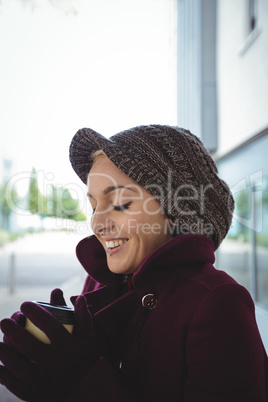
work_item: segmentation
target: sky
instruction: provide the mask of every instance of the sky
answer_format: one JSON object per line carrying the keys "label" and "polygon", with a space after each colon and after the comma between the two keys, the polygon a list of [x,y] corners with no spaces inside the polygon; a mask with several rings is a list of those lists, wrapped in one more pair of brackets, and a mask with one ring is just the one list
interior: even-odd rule
{"label": "sky", "polygon": [[79,199],[84,191],[84,186],[71,169],[68,157],[69,144],[76,131],[83,127],[90,127],[108,137],[121,130],[141,124],[176,124],[176,48],[175,37],[176,31],[173,0],[0,0],[0,159],[11,159],[13,164],[12,173],[19,191],[26,191],[28,176],[33,166],[37,169],[43,182],[43,188],[50,183],[76,189],[81,188]]}

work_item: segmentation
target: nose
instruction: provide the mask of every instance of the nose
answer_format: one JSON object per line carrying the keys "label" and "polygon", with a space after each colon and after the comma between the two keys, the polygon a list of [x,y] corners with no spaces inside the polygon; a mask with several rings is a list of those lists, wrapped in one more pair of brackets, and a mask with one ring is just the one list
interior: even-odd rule
{"label": "nose", "polygon": [[110,233],[114,230],[115,226],[114,222],[111,219],[110,215],[110,211],[111,210],[107,209],[96,208],[91,218],[91,227],[93,231],[96,235],[103,236],[109,232]]}

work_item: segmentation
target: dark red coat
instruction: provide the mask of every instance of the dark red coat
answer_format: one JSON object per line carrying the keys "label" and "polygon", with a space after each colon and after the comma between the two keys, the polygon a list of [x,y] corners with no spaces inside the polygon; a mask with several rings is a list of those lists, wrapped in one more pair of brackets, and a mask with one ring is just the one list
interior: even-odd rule
{"label": "dark red coat", "polygon": [[162,402],[266,402],[267,358],[255,320],[254,304],[247,290],[238,284],[227,273],[214,269],[214,249],[212,240],[199,235],[186,234],[172,239],[147,257],[132,278],[133,289],[119,297],[122,276],[110,272],[107,267],[105,253],[101,245],[94,236],[84,239],[77,246],[77,256],[89,275],[84,288],[88,302],[94,312],[95,325],[109,343],[112,353],[108,358],[100,358],[67,400],[75,402],[117,401]]}

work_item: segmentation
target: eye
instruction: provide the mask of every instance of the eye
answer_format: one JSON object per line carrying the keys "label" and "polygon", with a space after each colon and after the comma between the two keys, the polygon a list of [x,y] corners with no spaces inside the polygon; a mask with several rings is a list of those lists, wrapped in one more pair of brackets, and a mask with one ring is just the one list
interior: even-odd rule
{"label": "eye", "polygon": [[132,201],[129,202],[125,204],[116,206],[114,204],[113,209],[116,211],[123,211],[129,208],[132,203]]}

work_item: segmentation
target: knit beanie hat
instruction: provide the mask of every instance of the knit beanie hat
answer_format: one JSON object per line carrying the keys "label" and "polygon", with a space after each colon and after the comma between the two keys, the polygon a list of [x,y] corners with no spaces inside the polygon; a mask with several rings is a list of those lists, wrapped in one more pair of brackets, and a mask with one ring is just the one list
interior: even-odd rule
{"label": "knit beanie hat", "polygon": [[218,177],[217,167],[200,140],[189,131],[178,127],[162,125],[147,125],[134,127],[107,138],[88,128],[81,129],[74,136],[70,146],[70,160],[74,170],[84,183],[88,182],[87,177],[93,163],[92,154],[98,150],[102,150],[115,165],[128,176],[152,194],[160,203],[167,216],[178,225],[180,233],[196,233],[212,238],[216,250],[228,232],[231,223],[234,206],[234,201],[229,188],[225,182]]}

